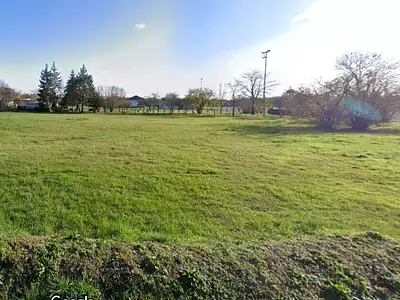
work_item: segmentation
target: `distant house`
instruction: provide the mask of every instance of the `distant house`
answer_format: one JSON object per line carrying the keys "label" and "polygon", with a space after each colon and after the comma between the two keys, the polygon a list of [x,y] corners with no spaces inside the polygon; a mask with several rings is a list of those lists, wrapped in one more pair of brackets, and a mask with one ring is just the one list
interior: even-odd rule
{"label": "distant house", "polygon": [[137,95],[134,96],[127,99],[130,103],[130,107],[137,107],[139,106],[139,102],[145,100],[145,99]]}
{"label": "distant house", "polygon": [[25,104],[25,109],[28,110],[34,110],[40,106],[38,101],[36,101],[24,100]]}

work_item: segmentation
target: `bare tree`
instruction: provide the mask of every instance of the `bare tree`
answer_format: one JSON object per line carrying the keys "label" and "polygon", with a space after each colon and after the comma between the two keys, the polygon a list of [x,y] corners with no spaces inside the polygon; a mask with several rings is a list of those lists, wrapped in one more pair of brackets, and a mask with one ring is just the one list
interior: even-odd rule
{"label": "bare tree", "polygon": [[255,107],[257,99],[258,99],[263,87],[263,75],[261,71],[257,70],[253,70],[253,71],[242,74],[242,79],[240,82],[241,90],[244,96],[250,99],[251,101],[251,107],[250,111],[254,116],[255,112]]}
{"label": "bare tree", "polygon": [[0,111],[6,110],[10,101],[15,97],[16,93],[9,85],[2,80],[0,80]]}
{"label": "bare tree", "polygon": [[194,106],[198,114],[201,114],[203,110],[206,106],[211,104],[213,102],[215,98],[215,94],[213,90],[208,88],[203,88],[201,89],[189,89],[188,93],[186,97],[186,101],[190,104]]}
{"label": "bare tree", "polygon": [[217,99],[220,100],[224,100],[227,93],[225,85],[224,86],[221,82],[218,87],[218,92]]}
{"label": "bare tree", "polygon": [[103,98],[103,108],[106,113],[107,109],[111,112],[117,107],[122,106],[122,102],[124,101],[126,97],[126,93],[124,89],[117,86],[100,86],[96,88],[99,95],[99,96]]}
{"label": "bare tree", "polygon": [[336,66],[338,74],[332,81],[320,82],[308,89],[302,88],[285,92],[283,96],[285,109],[291,114],[300,117],[306,117],[316,122],[319,126],[332,129],[345,121],[354,129],[366,129],[371,125],[380,122],[389,122],[400,109],[399,62],[383,59],[381,55],[376,53],[363,53],[353,52],[344,55],[337,59]]}
{"label": "bare tree", "polygon": [[[369,53],[351,52],[338,58],[336,64],[336,68],[339,72],[339,76],[348,83],[346,94],[371,107],[379,113],[380,121],[389,122],[400,109],[399,87],[400,89],[399,78],[400,62],[388,59],[384,59],[381,54],[375,53]],[[375,122],[353,113],[349,111],[349,122],[352,127],[358,129],[364,129]]]}
{"label": "bare tree", "polygon": [[224,103],[225,98],[227,93],[226,89],[226,85],[220,83],[218,87],[217,98],[218,105],[220,106],[220,112],[222,115],[222,110]]}
{"label": "bare tree", "polygon": [[231,94],[232,107],[232,115],[235,116],[235,111],[237,100],[238,93],[240,92],[241,84],[240,80],[236,79],[233,79],[233,81],[227,83],[226,86],[229,90]]}
{"label": "bare tree", "polygon": [[[253,71],[242,74],[241,85],[241,90],[243,95],[251,100],[251,114],[255,115],[256,109],[256,102],[264,88],[264,73],[258,70],[253,70]],[[275,81],[268,81],[265,86],[266,93],[270,93],[271,89],[279,84]],[[263,109],[265,110],[266,103],[263,103]]]}

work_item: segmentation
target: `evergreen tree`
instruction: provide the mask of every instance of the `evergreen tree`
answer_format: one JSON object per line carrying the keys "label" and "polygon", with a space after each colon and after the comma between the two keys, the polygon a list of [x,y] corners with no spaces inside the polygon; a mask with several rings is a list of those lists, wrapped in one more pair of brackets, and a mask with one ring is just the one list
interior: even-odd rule
{"label": "evergreen tree", "polygon": [[79,100],[79,104],[81,107],[81,113],[83,113],[84,105],[92,102],[96,95],[96,91],[94,85],[93,78],[88,72],[85,65],[84,64],[81,68],[79,73],[77,77],[77,96]]}
{"label": "evergreen tree", "polygon": [[68,106],[76,106],[78,105],[77,84],[77,77],[73,69],[71,72],[64,91],[64,96],[62,101],[62,105],[64,109],[68,108]]}
{"label": "evergreen tree", "polygon": [[62,78],[60,73],[57,69],[55,63],[56,62],[53,62],[52,67],[50,71],[50,100],[52,108],[53,109],[55,108],[62,98],[63,88]]}
{"label": "evergreen tree", "polygon": [[41,72],[39,83],[38,94],[38,100],[39,104],[42,109],[47,109],[50,107],[51,97],[51,72],[49,68],[47,63],[45,67]]}

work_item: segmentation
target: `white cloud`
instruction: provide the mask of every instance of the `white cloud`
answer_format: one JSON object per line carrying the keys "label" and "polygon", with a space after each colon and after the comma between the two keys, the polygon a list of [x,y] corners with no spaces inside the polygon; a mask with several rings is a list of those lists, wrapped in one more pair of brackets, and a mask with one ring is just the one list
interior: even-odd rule
{"label": "white cloud", "polygon": [[135,28],[139,30],[145,29],[147,26],[145,23],[137,23],[139,24],[135,24]]}

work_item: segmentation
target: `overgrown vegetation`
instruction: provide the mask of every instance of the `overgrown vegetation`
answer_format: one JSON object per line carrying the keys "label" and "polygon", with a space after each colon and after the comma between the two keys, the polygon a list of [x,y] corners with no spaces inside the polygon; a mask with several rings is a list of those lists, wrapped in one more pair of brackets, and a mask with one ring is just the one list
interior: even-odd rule
{"label": "overgrown vegetation", "polygon": [[321,127],[328,129],[336,128],[345,122],[354,130],[364,130],[375,124],[390,122],[400,110],[399,62],[395,62],[383,58],[379,53],[350,53],[344,55],[337,60],[336,67],[338,71],[338,76],[329,82],[319,83],[310,88],[302,87],[296,90],[290,89],[283,94],[283,105],[290,114],[302,118],[308,118]]}
{"label": "overgrown vegetation", "polygon": [[244,247],[220,245],[212,247],[171,246],[155,244],[124,244],[83,239],[76,235],[65,238],[15,239],[1,241],[0,272],[1,281],[0,288],[0,299],[49,299],[55,295],[68,299],[87,296],[92,299],[275,299],[398,299],[400,295],[400,244],[396,241],[388,240],[377,234],[371,233],[362,236],[346,237],[337,236],[318,239],[289,240],[271,244],[256,244]]}

